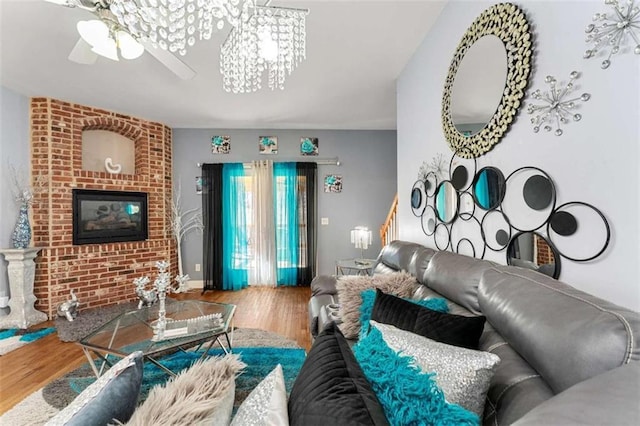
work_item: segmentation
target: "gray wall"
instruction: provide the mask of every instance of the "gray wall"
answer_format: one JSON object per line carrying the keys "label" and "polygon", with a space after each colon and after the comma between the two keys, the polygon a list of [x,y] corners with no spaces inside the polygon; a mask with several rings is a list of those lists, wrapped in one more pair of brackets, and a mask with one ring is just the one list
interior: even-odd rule
{"label": "gray wall", "polygon": [[[334,273],[336,259],[359,257],[360,253],[350,242],[350,230],[357,225],[368,226],[373,232],[373,245],[365,252],[365,256],[375,258],[381,247],[379,229],[385,219],[396,192],[396,131],[274,130],[241,130],[173,129],[173,153],[174,183],[181,182],[184,209],[201,206],[201,196],[195,194],[195,177],[201,175],[196,163],[233,162],[245,162],[268,159],[276,161],[303,161],[312,157],[300,157],[300,137],[319,137],[319,159],[339,157],[341,166],[318,165],[318,272],[325,274]],[[194,232],[186,236],[183,247],[184,269],[194,280],[202,280],[202,272],[195,272],[195,263],[202,263],[202,236]],[[279,151],[277,155],[258,155],[258,136],[278,136]],[[231,154],[211,154],[211,138],[216,135],[231,135]],[[324,193],[323,182],[325,174],[343,175],[343,189],[341,193]],[[329,225],[320,225],[320,218],[329,218]]]}
{"label": "gray wall", "polygon": [[[558,190],[558,203],[581,201],[592,204],[601,210],[611,225],[612,237],[607,251],[594,261],[582,263],[562,259],[561,280],[581,289],[626,307],[640,311],[640,182],[638,165],[640,161],[640,63],[631,43],[624,54],[614,55],[610,69],[600,69],[600,59],[586,60],[582,56],[587,47],[584,30],[595,13],[608,11],[602,1],[526,1],[518,1],[527,16],[535,36],[533,66],[528,92],[538,88],[546,92],[545,75],[553,75],[564,83],[573,69],[583,73],[577,81],[578,93],[589,92],[592,96],[590,101],[580,105],[581,121],[565,124],[562,137],[542,131],[538,135],[533,132],[526,109],[527,98],[509,132],[493,150],[478,158],[478,169],[490,165],[500,168],[506,176],[519,167],[536,166],[546,171],[554,181]],[[400,76],[398,82],[398,165],[398,180],[400,237],[434,247],[434,241],[422,233],[419,220],[410,211],[409,193],[421,163],[440,153],[450,160],[452,153],[445,141],[441,121],[441,99],[446,76],[456,47],[467,28],[493,2],[452,0],[447,3],[440,16]],[[486,258],[505,264],[505,252],[488,252]],[[587,232],[584,244],[600,244],[602,239]]]}
{"label": "gray wall", "polygon": [[[11,235],[17,219],[18,207],[13,197],[12,188],[12,179],[9,171],[11,166],[22,172],[27,180],[30,175],[30,143],[29,120],[29,99],[10,90],[0,86],[0,177],[2,184],[0,188],[0,247],[7,248],[11,247]],[[6,261],[0,261],[0,297],[9,295]]]}

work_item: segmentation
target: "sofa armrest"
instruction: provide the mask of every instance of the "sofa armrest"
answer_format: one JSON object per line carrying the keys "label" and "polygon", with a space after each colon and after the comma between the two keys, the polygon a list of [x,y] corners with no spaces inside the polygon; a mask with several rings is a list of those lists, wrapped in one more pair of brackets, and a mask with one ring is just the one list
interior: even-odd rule
{"label": "sofa armrest", "polygon": [[640,399],[640,362],[633,362],[628,364],[618,367],[579,383],[541,404],[514,423],[514,426],[557,425],[640,425],[640,407],[637,403]]}
{"label": "sofa armrest", "polygon": [[312,296],[327,295],[333,295],[337,294],[336,286],[337,282],[337,278],[335,276],[323,275],[319,275],[314,278],[310,284]]}

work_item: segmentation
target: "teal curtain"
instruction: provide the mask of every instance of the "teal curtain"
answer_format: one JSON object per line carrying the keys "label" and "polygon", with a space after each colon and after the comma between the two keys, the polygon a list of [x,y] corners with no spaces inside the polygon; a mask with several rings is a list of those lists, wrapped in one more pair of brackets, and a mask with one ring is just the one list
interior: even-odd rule
{"label": "teal curtain", "polygon": [[250,261],[248,247],[248,239],[246,211],[246,194],[244,182],[244,168],[242,163],[225,163],[222,168],[222,211],[223,239],[222,262],[222,290],[239,290],[248,286],[248,269]]}
{"label": "teal curtain", "polygon": [[276,272],[278,285],[293,286],[297,284],[299,261],[299,227],[297,198],[298,178],[296,163],[275,163],[274,168],[274,205],[276,236],[276,255],[277,261]]}

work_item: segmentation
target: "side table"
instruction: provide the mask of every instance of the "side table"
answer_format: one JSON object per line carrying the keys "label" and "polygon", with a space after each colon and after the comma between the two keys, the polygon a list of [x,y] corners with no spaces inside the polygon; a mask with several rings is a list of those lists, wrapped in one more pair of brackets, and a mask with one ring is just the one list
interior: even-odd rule
{"label": "side table", "polygon": [[376,261],[375,259],[345,259],[341,260],[336,260],[336,275],[361,275],[366,276],[371,274]]}
{"label": "side table", "polygon": [[34,305],[36,298],[33,292],[36,266],[34,260],[40,248],[27,248],[25,249],[0,249],[0,253],[2,253],[9,264],[7,268],[10,288],[10,294],[9,305],[10,311],[9,315],[0,318],[0,328],[10,328],[15,327],[25,329],[32,325],[45,321],[49,318],[45,313],[35,310]]}

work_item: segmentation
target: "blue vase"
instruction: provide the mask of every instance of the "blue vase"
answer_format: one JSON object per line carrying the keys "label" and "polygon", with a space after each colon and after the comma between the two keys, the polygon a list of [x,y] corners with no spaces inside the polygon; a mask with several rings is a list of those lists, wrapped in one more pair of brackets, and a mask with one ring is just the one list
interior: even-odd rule
{"label": "blue vase", "polygon": [[31,239],[31,229],[29,221],[28,212],[28,204],[23,204],[20,208],[18,219],[14,230],[12,236],[12,243],[14,248],[19,249],[24,249],[29,247]]}

